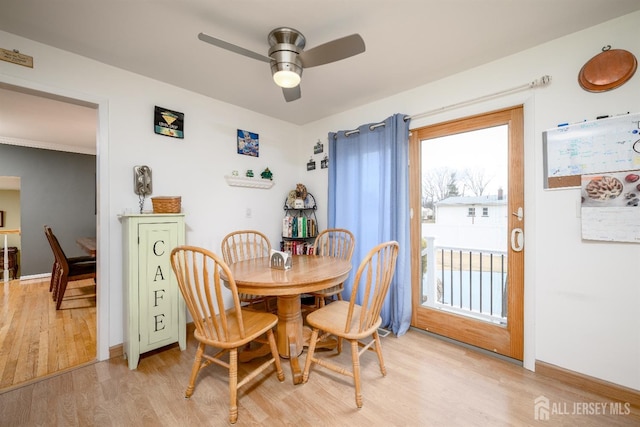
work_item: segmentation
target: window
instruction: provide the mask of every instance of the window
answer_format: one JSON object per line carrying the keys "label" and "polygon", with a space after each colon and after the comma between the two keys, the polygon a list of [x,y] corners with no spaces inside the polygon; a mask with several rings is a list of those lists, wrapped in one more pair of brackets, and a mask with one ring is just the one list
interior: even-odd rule
{"label": "window", "polygon": [[489,216],[488,214],[489,212],[488,207],[483,207],[482,210],[482,215],[483,217],[487,217]]}
{"label": "window", "polygon": [[475,217],[475,207],[472,207],[468,208],[468,216],[471,217]]}

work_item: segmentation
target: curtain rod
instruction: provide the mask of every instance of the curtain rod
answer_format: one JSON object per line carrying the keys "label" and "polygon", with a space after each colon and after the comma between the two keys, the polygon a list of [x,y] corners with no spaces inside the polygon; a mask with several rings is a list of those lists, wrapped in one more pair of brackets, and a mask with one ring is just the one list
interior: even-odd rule
{"label": "curtain rod", "polygon": [[519,86],[485,95],[469,100],[442,107],[418,114],[406,117],[405,120],[423,118],[428,116],[446,111],[463,106],[471,105],[483,101],[497,97],[529,89],[546,86],[551,82],[551,76],[545,75],[540,78]]}
{"label": "curtain rod", "polygon": [[[545,75],[540,78],[524,84],[504,90],[485,95],[479,97],[431,110],[411,116],[405,116],[404,121],[412,119],[423,118],[428,116],[464,106],[470,105],[497,97],[529,89],[546,86],[551,83],[551,76]],[[359,129],[355,129],[343,132],[346,137],[360,132]],[[385,122],[370,125],[368,129],[373,130],[378,127],[385,126]],[[337,140],[337,131],[333,138]]]}
{"label": "curtain rod", "polygon": [[[385,122],[381,122],[379,123],[368,126],[371,131],[378,127],[385,126]],[[355,130],[345,131],[344,134],[346,138],[352,134],[358,133],[361,131],[358,129],[353,129]],[[337,132],[336,135],[335,134],[334,139],[337,138]],[[405,120],[406,122],[406,117]]]}

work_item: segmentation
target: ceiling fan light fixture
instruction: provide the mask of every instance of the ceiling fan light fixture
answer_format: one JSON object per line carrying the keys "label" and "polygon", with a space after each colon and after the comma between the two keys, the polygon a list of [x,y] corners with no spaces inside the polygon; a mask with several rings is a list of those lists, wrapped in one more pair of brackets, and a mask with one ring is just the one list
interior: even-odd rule
{"label": "ceiling fan light fixture", "polygon": [[286,88],[292,88],[298,86],[301,80],[301,78],[299,74],[293,71],[287,70],[281,70],[273,73],[273,78],[276,84],[281,87]]}
{"label": "ceiling fan light fixture", "polygon": [[297,86],[300,84],[302,72],[302,67],[297,57],[297,53],[289,51],[279,51],[271,53],[275,59],[271,61],[271,69],[274,81],[279,86],[285,88],[292,88]]}

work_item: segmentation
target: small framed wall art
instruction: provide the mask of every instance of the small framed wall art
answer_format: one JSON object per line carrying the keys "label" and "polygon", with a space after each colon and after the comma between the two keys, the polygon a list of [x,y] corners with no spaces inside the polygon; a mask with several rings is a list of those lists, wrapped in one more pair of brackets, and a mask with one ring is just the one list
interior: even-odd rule
{"label": "small framed wall art", "polygon": [[316,169],[316,164],[315,160],[311,157],[309,161],[308,163],[307,161],[307,171],[311,171]]}
{"label": "small framed wall art", "polygon": [[184,137],[184,114],[182,113],[155,106],[154,119],[154,132],[161,135],[183,139]]}
{"label": "small framed wall art", "polygon": [[247,155],[255,157],[259,157],[259,134],[239,129],[237,131],[237,153],[243,155]]}

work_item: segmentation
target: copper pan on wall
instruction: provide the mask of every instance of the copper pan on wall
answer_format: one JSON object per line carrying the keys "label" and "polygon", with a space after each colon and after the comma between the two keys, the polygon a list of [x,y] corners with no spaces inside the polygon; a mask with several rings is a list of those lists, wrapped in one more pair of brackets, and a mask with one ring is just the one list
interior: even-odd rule
{"label": "copper pan on wall", "polygon": [[629,80],[634,74],[637,68],[637,61],[634,55],[626,50],[618,49],[612,49],[610,45],[603,47],[602,52],[595,56],[586,63],[579,72],[578,81],[581,87],[586,90],[592,92],[601,92],[611,90],[620,86]]}

